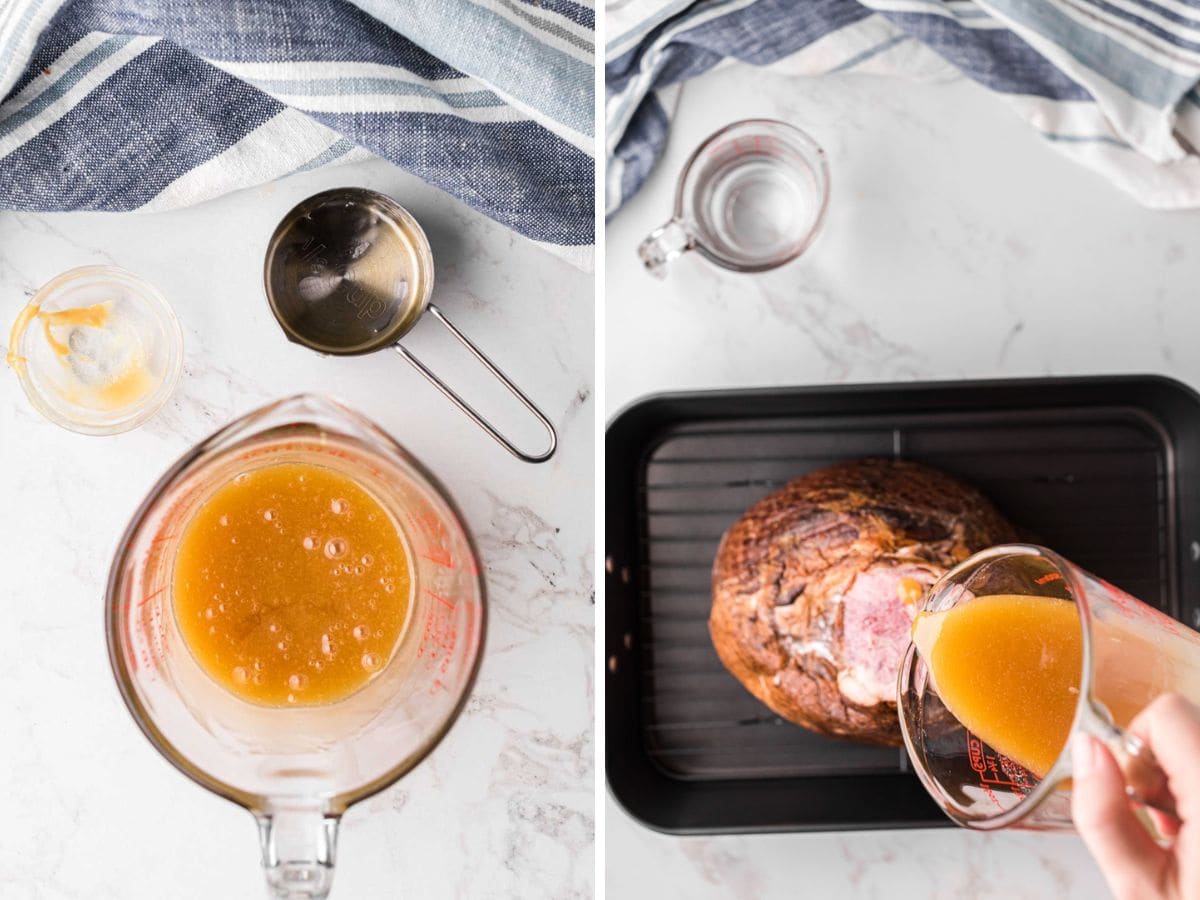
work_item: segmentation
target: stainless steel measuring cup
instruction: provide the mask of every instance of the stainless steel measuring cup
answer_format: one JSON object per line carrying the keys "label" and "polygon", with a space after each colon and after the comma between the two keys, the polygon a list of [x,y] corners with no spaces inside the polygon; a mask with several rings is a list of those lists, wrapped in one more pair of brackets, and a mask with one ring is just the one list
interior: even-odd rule
{"label": "stainless steel measuring cup", "polygon": [[[265,291],[274,316],[289,340],[326,355],[358,355],[391,347],[492,438],[519,459],[531,463],[544,462],[554,454],[558,440],[553,425],[534,403],[430,301],[434,280],[433,256],[427,237],[415,218],[391,197],[363,188],[338,188],[319,193],[298,204],[284,217],[270,239],[264,266]],[[532,455],[519,449],[400,342],[427,310],[538,420],[550,437],[546,449]]]}

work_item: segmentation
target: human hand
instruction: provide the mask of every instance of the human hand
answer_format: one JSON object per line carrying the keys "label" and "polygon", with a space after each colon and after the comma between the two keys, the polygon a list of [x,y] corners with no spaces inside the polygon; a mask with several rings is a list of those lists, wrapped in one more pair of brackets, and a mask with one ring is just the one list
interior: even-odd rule
{"label": "human hand", "polygon": [[1131,723],[1129,730],[1146,743],[1166,775],[1169,789],[1175,800],[1179,822],[1157,813],[1154,818],[1160,830],[1173,841],[1169,848],[1158,845],[1135,815],[1125,792],[1125,779],[1111,752],[1098,740],[1086,734],[1077,735],[1071,746],[1073,771],[1072,812],[1077,829],[1118,900],[1200,900],[1200,708],[1176,695],[1163,695],[1146,707]]}

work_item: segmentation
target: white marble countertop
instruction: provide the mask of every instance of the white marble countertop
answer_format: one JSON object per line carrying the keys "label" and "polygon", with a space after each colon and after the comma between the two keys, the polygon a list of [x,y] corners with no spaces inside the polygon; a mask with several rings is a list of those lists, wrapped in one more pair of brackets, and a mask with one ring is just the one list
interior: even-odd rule
{"label": "white marble countertop", "polygon": [[[183,321],[186,349],[185,375],[170,405],[142,428],[114,438],[77,436],[42,420],[26,401],[11,371],[0,377],[0,470],[5,473],[0,534],[7,571],[0,599],[5,624],[0,689],[4,726],[0,749],[0,892],[6,900],[258,898],[264,896],[255,823],[248,813],[198,788],[159,758],[128,716],[110,676],[102,625],[103,585],[118,535],[145,492],[178,455],[217,426],[272,399],[308,389],[333,394],[376,420],[430,466],[456,499],[482,551],[490,608],[485,657],[467,710],[435,753],[396,786],[350,810],[343,823],[333,898],[590,897],[593,878],[593,399],[592,279],[389,165],[375,161],[306,174],[179,212],[150,215],[0,213],[0,309],[8,322],[34,289],[62,270],[90,263],[114,263],[140,274],[161,288]],[[287,343],[270,315],[261,286],[262,255],[270,232],[289,207],[311,193],[340,184],[362,184],[396,196],[426,225],[438,264],[435,300],[536,399],[559,426],[560,451],[542,467],[515,462],[393,354],[328,360]],[[453,383],[485,390],[484,377],[429,323],[422,322],[406,342]],[[519,410],[497,405],[504,421],[520,420]]]}
{"label": "white marble countertop", "polygon": [[[733,66],[686,85],[665,159],[639,194],[608,223],[606,262],[606,415],[650,392],[703,388],[1078,374],[1163,373],[1200,388],[1200,214],[1145,211],[1094,175],[1055,153],[999,101],[967,81],[921,85],[860,75],[800,80]],[[1091,898],[1107,895],[1098,872],[1075,836],[1017,834],[983,835],[954,830],[677,838],[656,834],[634,823],[610,797],[605,805],[607,895],[624,898],[793,898],[799,896],[883,898]],[[676,262],[665,284],[644,274],[634,252],[640,239],[670,215],[675,178],[687,154],[710,132],[738,117],[775,116],[806,128],[829,152],[833,196],[824,234],[801,261],[764,276],[736,276],[688,256]]]}

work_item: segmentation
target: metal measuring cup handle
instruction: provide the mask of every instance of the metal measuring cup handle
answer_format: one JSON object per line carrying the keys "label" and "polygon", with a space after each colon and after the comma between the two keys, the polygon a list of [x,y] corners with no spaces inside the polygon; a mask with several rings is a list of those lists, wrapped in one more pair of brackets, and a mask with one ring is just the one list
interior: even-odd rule
{"label": "metal measuring cup handle", "polygon": [[427,309],[495,378],[501,382],[511,395],[518,399],[543,427],[549,436],[549,445],[541,453],[529,454],[518,448],[408,349],[398,342],[393,345],[395,350],[461,411],[498,443],[514,456],[528,463],[539,463],[548,460],[557,449],[557,433],[550,421],[520,388],[515,385],[495,363],[454,325],[436,305],[430,303]]}

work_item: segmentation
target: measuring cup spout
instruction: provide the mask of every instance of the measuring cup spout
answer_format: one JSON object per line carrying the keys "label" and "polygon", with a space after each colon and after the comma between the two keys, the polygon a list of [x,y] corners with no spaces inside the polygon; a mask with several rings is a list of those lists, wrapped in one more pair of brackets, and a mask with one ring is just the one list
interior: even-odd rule
{"label": "measuring cup spout", "polygon": [[333,877],[339,819],[315,807],[283,805],[258,816],[262,860],[270,897],[274,900],[323,900],[328,897]]}
{"label": "measuring cup spout", "polygon": [[673,219],[651,232],[645,240],[639,245],[638,254],[648,272],[658,278],[665,278],[668,264],[681,255],[694,247],[694,238],[678,218]]}
{"label": "measuring cup spout", "polygon": [[530,454],[519,449],[438,376],[404,346],[398,343],[394,345],[396,350],[422,375],[477,425],[515,457],[530,463],[539,463],[548,460],[555,452],[557,445],[557,434],[551,422],[529,398],[464,334],[435,305],[429,304],[428,310],[494,377],[502,383],[509,393],[518,399],[546,431],[550,442],[542,451]]}

